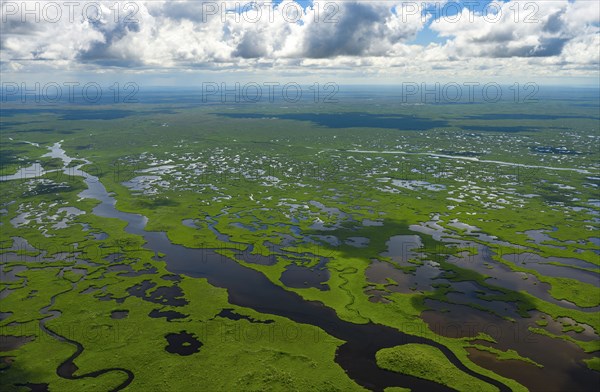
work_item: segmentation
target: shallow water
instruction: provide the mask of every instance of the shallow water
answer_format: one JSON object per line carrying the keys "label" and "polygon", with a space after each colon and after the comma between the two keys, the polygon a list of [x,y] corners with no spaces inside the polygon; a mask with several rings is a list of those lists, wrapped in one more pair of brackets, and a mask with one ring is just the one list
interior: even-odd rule
{"label": "shallow water", "polygon": [[165,338],[168,343],[165,349],[167,352],[184,356],[188,356],[198,352],[203,344],[192,334],[182,331],[179,333],[172,333],[165,336]]}
{"label": "shallow water", "polygon": [[129,311],[125,310],[119,311],[121,310],[116,310],[118,311],[112,311],[111,314],[111,318],[116,319],[123,319],[127,317],[128,317]]}
{"label": "shallow water", "polygon": [[35,163],[27,167],[19,169],[16,173],[12,175],[0,176],[0,181],[19,180],[35,178],[43,176],[46,172],[39,163]]}
{"label": "shallow water", "polygon": [[[546,283],[540,282],[536,276],[527,273],[514,271],[507,266],[492,259],[493,252],[486,246],[482,245],[478,245],[478,254],[465,257],[450,256],[447,261],[463,268],[472,270],[490,277],[485,281],[492,285],[515,291],[525,291],[534,296],[562,307],[589,312],[599,311],[600,307],[582,308],[566,300],[557,300],[549,294],[550,285]],[[563,267],[556,267],[565,270],[570,269]]]}
{"label": "shallow water", "polygon": [[171,310],[163,311],[157,309],[153,309],[148,315],[149,317],[154,318],[159,318],[164,317],[169,322],[173,320],[180,319],[184,319],[188,317],[188,315],[183,314],[179,312]]}
{"label": "shallow water", "polygon": [[[493,347],[503,350],[514,349],[521,355],[543,365],[544,369],[519,361],[508,361],[496,360],[493,356],[470,350],[472,361],[507,377],[512,378],[534,391],[590,390],[590,386],[597,385],[600,381],[600,374],[588,369],[582,361],[593,356],[583,353],[581,349],[571,343],[532,333],[527,328],[538,327],[534,318],[529,319],[517,318],[515,322],[509,321],[488,313],[463,306],[427,300],[426,304],[432,309],[422,313],[422,317],[432,330],[441,335],[456,338],[476,336],[480,332],[485,332],[498,342]],[[480,340],[478,344],[489,345]]]}
{"label": "shallow water", "polygon": [[377,220],[363,219],[362,224],[362,225],[366,227],[373,226],[383,226],[383,221]]}
{"label": "shallow water", "polygon": [[[127,222],[126,231],[143,236],[146,240],[148,249],[166,254],[167,269],[173,273],[206,278],[212,285],[227,289],[230,303],[254,309],[259,312],[283,316],[295,321],[315,325],[332,335],[346,342],[339,347],[336,353],[336,361],[357,383],[371,389],[380,390],[388,386],[403,386],[418,390],[447,390],[443,386],[424,380],[383,370],[374,363],[375,354],[379,349],[407,343],[420,343],[438,347],[457,368],[506,390],[505,386],[486,377],[479,375],[468,369],[445,347],[434,341],[405,334],[392,328],[376,324],[353,324],[339,319],[334,310],[318,302],[304,300],[298,295],[273,284],[261,273],[243,266],[211,249],[192,249],[170,243],[164,232],[145,232],[147,219],[140,215],[121,212],[115,208],[115,201],[96,177],[85,175],[88,189],[80,193],[80,197],[95,198],[102,202],[94,208],[93,213],[101,216],[118,218]],[[185,300],[176,286],[147,293],[156,284],[146,281],[131,288],[130,294],[152,302],[175,306]],[[577,385],[596,385],[599,377],[593,372],[580,369],[580,362],[576,366],[560,357],[556,362],[556,370],[550,366],[549,370],[571,377],[578,377]],[[420,247],[418,236],[407,236],[411,239],[398,239],[389,255],[400,263]],[[170,337],[173,341],[166,345],[175,353],[183,347],[196,347],[195,339],[183,331]],[[469,309],[456,321],[464,324],[476,319],[474,309]],[[208,225],[224,242],[228,242],[229,237],[218,232],[214,227],[216,221],[211,218]],[[545,346],[548,350],[566,343],[551,339]],[[437,311],[424,313],[424,317],[428,315],[448,315]],[[61,374],[72,377],[72,372],[62,369]],[[464,286],[463,290],[470,292],[471,288]],[[406,245],[412,240],[414,246]],[[428,227],[437,233],[441,231]],[[495,364],[485,364],[491,367]]]}
{"label": "shallow water", "polygon": [[330,288],[326,283],[329,279],[330,274],[328,269],[326,267],[327,259],[323,258],[319,263],[319,264],[311,268],[303,265],[298,265],[293,263],[288,265],[281,275],[280,280],[285,286],[289,287],[300,288],[313,287],[323,291],[329,290]]}
{"label": "shallow water", "polygon": [[[166,254],[167,268],[171,272],[206,278],[213,285],[227,289],[230,303],[254,309],[260,312],[279,315],[295,321],[319,326],[328,333],[346,342],[336,351],[336,360],[357,383],[371,389],[380,390],[388,386],[408,386],[415,389],[434,391],[448,389],[436,383],[380,369],[375,362],[375,354],[379,349],[407,343],[418,343],[429,344],[439,348],[455,366],[464,371],[506,390],[502,384],[474,372],[467,368],[445,347],[433,341],[405,334],[392,328],[376,324],[354,324],[340,320],[333,309],[327,308],[318,302],[306,301],[297,295],[271,283],[262,273],[245,267],[234,261],[217,253],[211,249],[192,249],[172,244],[164,232],[146,232],[144,229],[148,219],[138,214],[126,213],[116,210],[114,198],[109,195],[103,185],[94,176],[85,176],[89,188],[80,193],[80,197],[97,199],[102,202],[94,208],[93,213],[100,216],[118,218],[127,222],[126,231],[143,236],[147,242],[146,247],[154,251]],[[159,298],[153,298],[160,288],[147,297],[146,291],[154,286],[146,281],[129,289],[130,294],[153,302]],[[160,304],[168,296],[161,296]]]}
{"label": "shallow water", "polygon": [[[598,266],[579,259],[571,258],[550,257],[546,258],[540,256],[536,254],[528,253],[523,253],[519,254],[509,254],[503,255],[504,259],[521,267],[535,270],[546,276],[571,278],[582,282],[598,286],[600,285],[600,278]],[[597,272],[583,270],[578,268],[592,269]],[[552,264],[548,264],[552,262],[566,265],[562,266]]]}
{"label": "shallow water", "polygon": [[0,335],[0,352],[5,352],[15,350],[21,346],[29,342],[34,340],[35,336],[20,336]]}
{"label": "shallow water", "polygon": [[370,239],[365,237],[349,237],[345,240],[345,244],[354,247],[359,248],[363,248],[368,247],[369,243],[370,243]]}
{"label": "shallow water", "polygon": [[441,272],[433,262],[427,261],[421,266],[417,267],[415,272],[411,273],[404,272],[400,269],[396,268],[390,263],[377,260],[373,260],[371,265],[367,268],[366,273],[367,280],[372,283],[385,284],[390,283],[389,279],[397,283],[386,287],[390,291],[408,294],[413,294],[417,291],[433,291],[432,283],[444,283],[446,281],[434,280],[440,276]]}
{"label": "shallow water", "polygon": [[394,261],[400,263],[403,265],[410,265],[405,262],[409,259],[420,258],[421,255],[418,251],[423,245],[422,241],[419,235],[397,235],[390,238],[387,243],[388,248],[386,252],[382,253],[382,256],[390,257]]}

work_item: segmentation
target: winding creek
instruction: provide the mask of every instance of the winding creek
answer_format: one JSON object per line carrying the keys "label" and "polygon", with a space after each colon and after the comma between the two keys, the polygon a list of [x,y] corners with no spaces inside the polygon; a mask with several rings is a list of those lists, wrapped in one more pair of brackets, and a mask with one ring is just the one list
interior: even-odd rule
{"label": "winding creek", "polygon": [[[84,374],[78,375],[74,375],[78,368],[74,362],[76,358],[80,356],[84,349],[83,345],[76,341],[67,338],[49,329],[46,324],[50,321],[60,316],[62,312],[55,310],[51,310],[55,303],[56,297],[70,290],[56,294],[51,299],[49,305],[41,309],[41,313],[49,316],[39,321],[40,329],[55,339],[62,342],[66,342],[76,347],[76,351],[59,365],[56,371],[57,375],[63,378],[73,380],[87,378],[94,378],[107,373],[116,372],[124,373],[126,377],[122,383],[111,390],[113,391],[119,391],[130,385],[134,378],[134,373],[127,369],[114,367],[98,370]],[[72,287],[75,288],[75,282]]]}

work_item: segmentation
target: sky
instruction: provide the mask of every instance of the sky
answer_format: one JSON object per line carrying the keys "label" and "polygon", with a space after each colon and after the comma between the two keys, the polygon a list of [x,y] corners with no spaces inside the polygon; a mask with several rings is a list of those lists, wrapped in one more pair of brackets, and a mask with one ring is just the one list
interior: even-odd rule
{"label": "sky", "polygon": [[299,83],[330,82],[353,84],[398,84],[409,81],[494,81],[510,84],[516,82],[598,86],[600,75],[600,0],[507,1],[456,0],[426,1],[302,1],[280,0],[269,2],[181,0],[177,1],[1,1],[0,68],[2,80],[14,82],[89,80],[125,82],[130,81],[159,86],[184,86],[205,81],[295,81]]}

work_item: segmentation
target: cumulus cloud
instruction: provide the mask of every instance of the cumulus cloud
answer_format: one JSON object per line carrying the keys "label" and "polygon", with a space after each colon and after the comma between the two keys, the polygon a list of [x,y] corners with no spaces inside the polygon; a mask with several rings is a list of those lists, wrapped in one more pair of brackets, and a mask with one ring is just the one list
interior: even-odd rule
{"label": "cumulus cloud", "polygon": [[312,58],[327,58],[341,55],[358,56],[386,56],[393,45],[399,42],[404,42],[412,38],[422,29],[424,24],[419,16],[413,16],[404,20],[395,7],[390,7],[390,2],[361,2],[339,3],[339,17],[337,23],[315,23],[313,18],[302,30],[303,35],[301,56]]}
{"label": "cumulus cloud", "polygon": [[[432,2],[360,1],[319,2],[319,6],[301,6],[292,0],[285,0],[275,5],[270,2],[188,0],[184,1],[130,1],[118,3],[121,7],[130,4],[116,16],[112,2],[102,2],[99,11],[90,6],[84,18],[85,1],[73,10],[73,18],[67,17],[67,8],[59,20],[50,22],[43,17],[37,23],[30,14],[24,22],[22,13],[3,5],[1,12],[0,62],[5,71],[43,65],[64,68],[123,68],[143,70],[186,69],[204,68],[209,69],[261,69],[267,67],[286,69],[309,67],[336,69],[358,68],[363,72],[384,72],[393,67],[420,71],[456,69],[457,64],[469,64],[475,69],[497,69],[504,59],[524,59],[512,64],[539,65],[538,59],[549,58],[547,65],[557,68],[588,69],[598,63],[599,3],[591,1],[570,2],[566,0],[529,2],[535,9],[523,9],[524,2],[499,2],[488,8],[494,12],[487,13],[464,8],[457,19],[426,12]],[[416,44],[414,40],[423,29],[432,32],[446,41]],[[520,15],[513,10],[520,7]]]}
{"label": "cumulus cloud", "polygon": [[[121,17],[114,21],[114,11],[103,5],[98,19],[89,20],[79,17],[67,22],[64,17],[57,23],[20,22],[21,14],[2,14],[4,35],[2,51],[4,60],[40,57],[41,52],[47,60],[74,59],[84,62],[96,62],[101,65],[129,66],[163,63],[169,66],[181,61],[185,63],[197,63],[234,61],[238,58],[332,58],[343,56],[385,55],[394,44],[411,39],[424,26],[418,15],[405,22],[399,22],[400,15],[394,12],[394,4],[389,2],[327,2],[327,8],[312,6],[305,8],[290,0],[285,0],[274,6],[269,2],[259,2],[247,7],[236,2],[190,1],[171,2],[136,2],[135,17],[140,23],[129,23]],[[46,53],[51,42],[56,42],[57,34],[65,51]]]}
{"label": "cumulus cloud", "polygon": [[598,35],[597,23],[600,23],[600,15],[597,2],[588,2],[570,3],[566,0],[552,1],[494,3],[484,13],[466,9],[456,18],[442,17],[432,23],[431,28],[441,36],[450,38],[446,45],[447,52],[461,58],[491,57],[540,57],[559,56],[567,43],[583,34],[593,32]]}

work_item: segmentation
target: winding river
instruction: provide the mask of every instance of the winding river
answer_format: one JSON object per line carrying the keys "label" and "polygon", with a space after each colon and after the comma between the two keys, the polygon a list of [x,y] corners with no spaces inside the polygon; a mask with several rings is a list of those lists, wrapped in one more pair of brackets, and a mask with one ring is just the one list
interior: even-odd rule
{"label": "winding river", "polygon": [[[393,328],[370,322],[366,324],[356,324],[341,320],[333,310],[319,302],[305,300],[299,295],[274,284],[263,274],[222,255],[211,249],[201,249],[189,248],[171,243],[165,233],[146,231],[147,218],[143,215],[123,212],[116,209],[116,200],[106,189],[99,179],[81,170],[85,163],[66,169],[73,158],[69,157],[58,142],[53,145],[46,156],[63,160],[65,174],[82,176],[88,188],[78,195],[82,198],[96,199],[100,202],[92,211],[97,216],[121,219],[127,223],[125,230],[129,233],[141,236],[147,241],[144,246],[151,251],[164,254],[167,269],[173,273],[207,279],[210,284],[227,290],[230,303],[255,310],[262,313],[285,317],[296,322],[317,326],[329,334],[345,342],[336,349],[335,360],[354,381],[366,388],[378,391],[390,386],[408,387],[413,390],[444,391],[449,389],[437,383],[381,369],[376,364],[375,355],[380,349],[410,343],[426,344],[440,349],[452,364],[466,373],[493,385],[502,391],[510,390],[506,385],[469,369],[446,347],[435,341],[403,333]],[[133,383],[134,375],[129,369],[111,367],[75,376],[77,369],[74,361],[85,350],[81,344],[58,334],[46,326],[48,322],[60,316],[60,312],[51,309],[59,293],[51,298],[50,304],[40,311],[47,317],[40,321],[40,328],[55,339],[75,345],[76,351],[58,366],[57,374],[64,379],[77,379],[100,376],[109,372],[119,372],[126,376],[123,382],[112,390],[119,391]],[[575,369],[566,363],[558,367],[560,372],[576,373],[579,380],[593,381],[598,378],[589,376],[589,369]],[[43,170],[10,176],[0,177],[0,181],[37,177],[44,174]],[[523,381],[528,377],[517,377],[508,371],[498,372]],[[215,231],[221,241],[230,242],[228,236]],[[504,364],[493,363],[483,366],[493,368]],[[209,227],[214,230],[214,220]],[[539,373],[542,379],[548,378]],[[471,316],[464,314],[465,319]]]}
{"label": "winding river", "polygon": [[[57,375],[63,378],[73,380],[87,378],[94,378],[112,372],[120,372],[126,375],[125,380],[120,384],[111,390],[111,392],[121,390],[130,385],[134,378],[134,373],[127,369],[114,367],[98,370],[84,374],[78,375],[74,374],[78,369],[74,362],[77,357],[82,353],[84,349],[82,344],[76,341],[67,338],[49,329],[46,324],[50,321],[60,316],[62,312],[50,309],[54,306],[56,297],[72,289],[56,294],[51,298],[49,305],[41,309],[41,313],[49,316],[39,321],[40,329],[55,339],[62,342],[66,342],[76,347],[76,351],[59,365],[56,371]],[[77,285],[74,282],[73,288]]]}
{"label": "winding river", "polygon": [[[155,252],[164,253],[168,271],[193,277],[205,278],[214,286],[227,289],[230,303],[255,310],[262,313],[283,316],[296,322],[318,326],[329,334],[346,342],[337,348],[335,360],[355,382],[369,389],[379,391],[389,386],[405,386],[414,390],[445,391],[450,389],[434,382],[381,369],[376,364],[375,355],[380,349],[410,343],[426,344],[440,349],[452,364],[466,373],[496,386],[502,391],[510,391],[507,386],[493,379],[475,372],[468,368],[446,347],[432,340],[405,334],[393,328],[373,323],[356,324],[341,320],[333,310],[319,302],[305,300],[300,296],[272,283],[262,273],[246,267],[209,249],[193,249],[171,243],[164,232],[152,232],[144,230],[148,219],[138,214],[121,212],[115,208],[116,201],[107,191],[98,178],[81,170],[83,164],[64,172],[83,176],[88,188],[80,193],[79,197],[100,200],[99,204],[92,210],[96,216],[117,218],[127,222],[126,232],[144,237],[146,242],[145,247]],[[130,370],[119,368],[109,368],[82,375],[75,376],[76,367],[73,361],[84,351],[81,344],[58,334],[46,327],[47,322],[59,316],[60,312],[50,310],[54,302],[54,296],[50,304],[40,311],[48,316],[40,322],[41,329],[57,340],[68,342],[76,347],[76,351],[57,368],[57,375],[67,379],[75,379],[98,376],[113,371],[125,373],[127,377],[115,390],[120,390],[128,386],[135,377]],[[59,142],[50,148],[48,156],[62,159],[66,166],[73,159],[66,155]]]}
{"label": "winding river", "polygon": [[[144,230],[148,219],[141,215],[119,211],[115,207],[116,201],[107,191],[99,179],[84,172],[78,167],[77,172],[83,175],[88,188],[80,193],[79,197],[96,199],[101,202],[92,210],[95,215],[103,217],[117,218],[129,223],[125,229],[129,233],[142,236],[146,240],[145,248],[165,254],[164,259],[170,272],[196,277],[206,278],[211,285],[227,289],[230,303],[240,306],[251,308],[262,313],[282,316],[297,322],[317,326],[329,334],[346,342],[337,349],[335,360],[355,382],[369,389],[379,391],[390,386],[400,386],[409,387],[414,390],[444,391],[449,389],[437,383],[381,369],[376,365],[375,354],[379,349],[410,343],[425,344],[439,348],[453,364],[464,372],[496,386],[502,391],[510,391],[508,387],[493,379],[470,370],[446,347],[432,340],[405,334],[393,328],[373,323],[363,324],[356,324],[341,320],[333,310],[319,302],[305,300],[297,294],[274,284],[262,273],[242,265],[209,249],[194,249],[171,243],[164,232],[152,232]],[[64,152],[54,148],[59,157],[65,157]]]}
{"label": "winding river", "polygon": [[[502,391],[509,391],[508,387],[500,382],[478,373],[466,367],[451,350],[436,341],[403,333],[393,328],[370,322],[366,324],[355,324],[340,319],[332,308],[326,307],[320,302],[305,300],[299,295],[274,284],[262,273],[247,267],[210,249],[189,248],[171,243],[165,232],[153,232],[145,230],[148,219],[143,215],[123,212],[116,209],[116,201],[97,178],[81,170],[85,163],[72,168],[66,169],[72,158],[67,155],[59,142],[53,145],[46,156],[63,160],[66,174],[83,176],[88,188],[78,195],[83,198],[95,199],[100,202],[93,210],[93,214],[103,217],[118,218],[128,223],[125,230],[129,233],[141,236],[146,240],[145,248],[165,255],[164,259],[170,272],[200,278],[206,278],[210,284],[227,290],[230,303],[255,310],[262,313],[285,317],[296,322],[317,326],[329,334],[345,342],[337,348],[335,360],[355,382],[366,388],[379,391],[390,386],[404,386],[414,390],[445,391],[450,389],[434,382],[381,369],[376,365],[375,354],[381,349],[409,343],[425,344],[440,349],[452,364],[466,373],[493,385]],[[72,344],[77,350],[57,367],[57,375],[67,379],[79,379],[89,377],[96,377],[109,372],[122,372],[127,378],[113,390],[121,390],[132,383],[134,375],[130,370],[121,368],[107,368],[81,375],[75,375],[77,368],[74,362],[84,349],[81,344],[58,334],[47,327],[46,323],[60,316],[60,312],[51,309],[57,295],[40,312],[49,316],[40,321],[40,328],[55,339]],[[2,177],[0,181],[25,178],[21,174]],[[43,176],[43,169],[36,173]]]}

